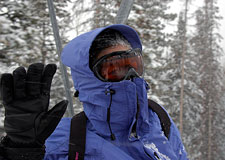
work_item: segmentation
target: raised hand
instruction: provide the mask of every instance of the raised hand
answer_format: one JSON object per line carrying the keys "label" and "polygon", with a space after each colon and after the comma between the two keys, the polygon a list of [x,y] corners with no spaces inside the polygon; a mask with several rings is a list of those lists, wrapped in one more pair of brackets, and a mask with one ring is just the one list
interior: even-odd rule
{"label": "raised hand", "polygon": [[46,140],[51,134],[54,130],[65,112],[68,101],[64,100],[57,104],[51,109],[49,111],[49,106],[50,90],[52,79],[56,71],[56,64],[50,64],[46,66],[40,63],[36,63],[31,65],[30,65],[27,71],[22,67],[17,68],[12,74],[3,74],[1,78],[1,84],[0,82],[2,100],[5,108],[5,118],[4,127],[8,137],[10,141],[17,145],[28,146],[37,145],[43,146]]}

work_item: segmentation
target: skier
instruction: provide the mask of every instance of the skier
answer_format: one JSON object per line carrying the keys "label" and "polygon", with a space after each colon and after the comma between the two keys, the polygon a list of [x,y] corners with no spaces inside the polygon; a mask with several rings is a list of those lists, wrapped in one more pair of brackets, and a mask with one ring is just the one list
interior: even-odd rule
{"label": "skier", "polygon": [[[87,160],[93,159],[100,160],[145,160],[149,159],[156,160],[187,160],[187,154],[182,143],[179,133],[174,123],[164,109],[161,110],[167,114],[162,117],[151,108],[147,96],[148,85],[143,78],[144,70],[142,55],[142,46],[138,35],[135,30],[126,25],[116,24],[90,31],[75,38],[66,45],[62,52],[61,59],[66,66],[70,67],[75,89],[79,95],[80,102],[83,102],[84,114],[86,118],[85,128],[86,134],[85,140],[81,145],[85,146],[84,156],[82,152],[69,150],[74,145],[71,141],[75,134],[79,134],[80,130],[71,122],[71,118],[62,118],[68,101],[62,101],[48,112],[48,106],[51,81],[56,69],[55,65],[51,64],[44,67],[44,65],[39,63],[30,65],[26,74],[24,67],[20,67],[11,74],[3,74],[1,81],[1,91],[6,112],[5,123],[5,130],[7,135],[3,139],[1,143],[0,152],[3,160],[9,160],[34,159],[59,160],[74,159],[78,160],[83,158]],[[167,120],[169,128],[162,123],[162,119]],[[70,131],[74,126],[75,132]]]}

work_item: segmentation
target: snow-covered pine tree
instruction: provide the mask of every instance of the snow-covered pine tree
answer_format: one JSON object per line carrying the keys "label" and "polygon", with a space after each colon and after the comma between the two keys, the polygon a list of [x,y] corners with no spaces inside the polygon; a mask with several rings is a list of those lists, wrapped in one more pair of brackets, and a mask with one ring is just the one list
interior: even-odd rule
{"label": "snow-covered pine tree", "polygon": [[[108,25],[113,24],[118,10],[121,2],[121,0],[96,0],[92,1],[86,0],[85,1],[79,0],[75,0],[73,3],[74,16],[76,17],[75,23],[76,22],[75,26],[78,35],[82,33],[83,32],[91,30],[96,28],[101,27]],[[90,5],[85,5],[88,3]]]}
{"label": "snow-covered pine tree", "polygon": [[[222,137],[225,137],[225,117],[224,119],[225,111],[225,89],[223,88],[220,101],[218,103],[218,108],[216,112],[216,114],[213,118],[215,119],[213,125],[213,126],[215,125],[217,132],[217,134],[213,135],[213,139],[216,138],[217,147],[216,148],[218,154],[216,155],[217,159],[225,159],[225,152],[223,151],[224,149],[225,143],[225,139]],[[221,83],[224,87],[225,81],[225,77]],[[222,75],[224,78],[225,72],[225,71],[223,71]]]}
{"label": "snow-covered pine tree", "polygon": [[[167,85],[172,87],[171,92],[172,92],[171,96],[168,100],[174,108],[173,107],[172,117],[175,118],[175,122],[180,126],[178,119],[179,119],[179,110],[180,108],[178,103],[180,102],[181,78],[182,78],[181,74],[182,64],[182,56],[184,56],[184,81],[183,114],[183,131],[182,138],[190,157],[194,159],[199,153],[198,148],[199,150],[199,144],[197,140],[200,135],[200,132],[198,127],[200,122],[200,117],[201,109],[200,101],[202,96],[202,92],[198,86],[198,80],[199,71],[197,67],[198,62],[195,57],[198,56],[193,50],[190,41],[192,35],[188,32],[187,32],[190,26],[185,26],[185,24],[183,12],[181,12],[179,18],[178,24],[178,28],[171,42],[171,51],[170,56],[173,56],[169,61],[169,67],[171,67],[168,73],[168,80],[175,75],[170,84]],[[181,53],[186,49],[185,54]],[[185,42],[185,47],[184,44],[184,38],[186,39]],[[185,31],[185,27],[187,27],[187,31]],[[168,109],[171,110],[172,107]]]}
{"label": "snow-covered pine tree", "polygon": [[[27,7],[25,4],[16,2],[17,1],[7,1],[1,0],[0,3],[1,10],[0,13],[0,18],[1,22],[0,25],[1,29],[0,32],[1,35],[0,40],[0,48],[1,62],[7,63],[9,66],[11,63],[10,59],[11,59],[12,52],[16,53],[20,50],[23,50],[23,48],[26,43],[24,39],[25,35],[24,31],[23,31],[25,27],[22,28],[21,26],[26,25],[26,14],[24,13],[27,9]],[[20,61],[17,59],[15,59],[15,61]],[[23,21],[19,20],[22,19]]]}
{"label": "snow-covered pine tree", "polygon": [[93,30],[94,29],[100,27],[101,27],[113,24],[118,10],[121,2],[121,0],[95,0],[93,4],[93,8],[94,12],[93,20],[91,24]]}
{"label": "snow-covered pine tree", "polygon": [[170,44],[170,52],[167,57],[167,69],[166,67],[167,72],[168,72],[166,77],[167,79],[167,85],[170,86],[170,89],[165,92],[167,92],[169,96],[166,100],[166,102],[165,102],[168,107],[168,109],[173,118],[176,122],[179,122],[179,105],[180,93],[181,73],[181,58],[183,47],[183,40],[184,24],[185,26],[183,12],[180,12],[177,27],[177,29],[171,39]]}
{"label": "snow-covered pine tree", "polygon": [[196,13],[196,30],[194,38],[192,39],[192,43],[194,50],[196,53],[195,61],[197,62],[199,70],[198,80],[198,86],[201,90],[203,94],[200,103],[202,107],[202,111],[200,116],[201,120],[199,126],[201,136],[197,140],[198,145],[200,146],[199,153],[200,153],[196,159],[207,159],[209,160],[224,159],[223,151],[222,150],[225,142],[220,140],[224,138],[224,125],[220,122],[225,118],[221,117],[221,112],[224,111],[224,105],[221,98],[224,93],[224,80],[222,75],[225,73],[221,70],[221,66],[219,60],[222,54],[222,51],[218,44],[218,40],[220,39],[220,35],[217,33],[219,16],[218,15],[218,8],[216,5],[216,0],[204,0],[204,7],[200,8]]}

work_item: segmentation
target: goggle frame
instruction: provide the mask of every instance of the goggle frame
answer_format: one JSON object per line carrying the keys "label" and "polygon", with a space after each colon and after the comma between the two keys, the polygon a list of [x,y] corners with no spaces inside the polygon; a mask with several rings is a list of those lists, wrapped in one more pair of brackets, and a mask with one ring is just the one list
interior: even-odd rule
{"label": "goggle frame", "polygon": [[[99,65],[105,61],[110,61],[108,60],[112,61],[116,59],[119,59],[126,58],[139,56],[141,57],[141,61],[142,73],[140,76],[144,74],[144,67],[143,62],[142,53],[140,48],[134,48],[136,49],[131,49],[124,51],[119,51],[113,52],[103,56],[96,60],[93,64],[94,64],[92,68],[92,69],[94,73],[97,78],[104,82],[118,82],[124,80],[123,78],[122,78],[118,80],[113,80],[105,79],[99,72],[98,65]],[[109,59],[107,58],[111,58],[109,57],[115,57],[111,59]],[[118,57],[114,58],[116,57],[113,56],[120,56]],[[136,70],[135,67],[134,69]],[[125,79],[125,74],[124,77]]]}

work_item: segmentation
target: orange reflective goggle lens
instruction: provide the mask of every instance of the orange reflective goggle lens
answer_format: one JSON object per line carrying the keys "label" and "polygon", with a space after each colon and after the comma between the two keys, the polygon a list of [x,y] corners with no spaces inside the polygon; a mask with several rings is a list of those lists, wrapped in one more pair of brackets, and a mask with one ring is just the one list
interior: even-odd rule
{"label": "orange reflective goggle lens", "polygon": [[100,80],[104,81],[113,82],[117,82],[123,80],[126,76],[129,70],[132,68],[137,72],[140,77],[143,73],[143,62],[142,58],[141,51],[138,47],[137,49],[130,49],[132,50],[114,52],[106,55],[102,57],[94,64],[93,69],[93,70],[95,74]]}

